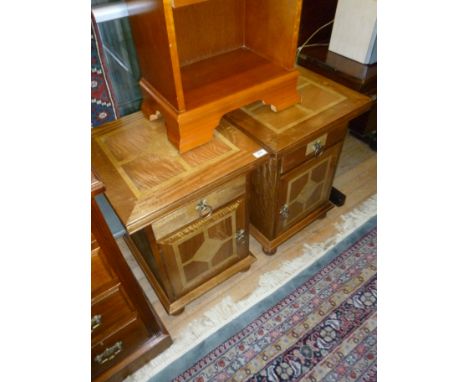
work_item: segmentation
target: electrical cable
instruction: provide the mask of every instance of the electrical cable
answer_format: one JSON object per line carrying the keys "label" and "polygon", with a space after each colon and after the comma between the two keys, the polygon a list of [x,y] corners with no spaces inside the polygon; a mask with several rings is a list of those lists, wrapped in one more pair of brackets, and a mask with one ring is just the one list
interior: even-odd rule
{"label": "electrical cable", "polygon": [[313,44],[309,44],[302,47],[304,48],[308,47],[321,46],[329,46],[329,43],[315,43]]}
{"label": "electrical cable", "polygon": [[[332,19],[332,20],[323,25],[313,32],[307,39],[297,50],[297,56],[299,55],[302,49],[306,47],[316,46],[319,44],[313,44],[307,45],[308,42],[320,31],[326,27],[330,25],[334,22],[334,19]],[[327,45],[329,44],[324,44]]]}

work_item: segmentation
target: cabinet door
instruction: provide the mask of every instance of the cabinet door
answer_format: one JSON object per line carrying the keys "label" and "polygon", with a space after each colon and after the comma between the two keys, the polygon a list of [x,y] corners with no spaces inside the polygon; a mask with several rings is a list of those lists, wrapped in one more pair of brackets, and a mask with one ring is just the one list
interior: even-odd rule
{"label": "cabinet door", "polygon": [[191,290],[221,272],[248,255],[248,233],[245,218],[245,201],[243,197],[223,207],[215,210],[208,216],[200,219],[177,231],[157,241],[161,258],[167,269],[172,289],[176,298]]}
{"label": "cabinet door", "polygon": [[328,200],[334,174],[337,162],[342,144],[340,143],[326,150],[322,155],[307,162],[284,175],[280,181],[277,211],[277,222],[276,233],[277,235],[291,226]]}

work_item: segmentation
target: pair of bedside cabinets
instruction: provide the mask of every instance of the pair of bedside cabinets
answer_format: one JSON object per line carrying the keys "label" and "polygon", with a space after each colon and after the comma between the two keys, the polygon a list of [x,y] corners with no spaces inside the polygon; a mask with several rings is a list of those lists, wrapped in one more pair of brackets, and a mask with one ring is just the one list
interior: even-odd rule
{"label": "pair of bedside cabinets", "polygon": [[335,171],[345,136],[348,122],[368,109],[372,103],[369,98],[304,69],[299,68],[298,91],[302,98],[302,102],[276,114],[260,101],[226,114],[215,131],[213,140],[182,154],[168,141],[164,120],[149,121],[139,112],[94,129],[92,133],[92,167],[106,186],[106,196],[127,231],[125,240],[169,315],[181,313],[187,304],[236,273],[247,270],[256,259],[249,251],[249,234],[253,235],[261,244],[265,253],[273,254],[278,246],[312,221],[324,216],[332,206],[329,197]]}

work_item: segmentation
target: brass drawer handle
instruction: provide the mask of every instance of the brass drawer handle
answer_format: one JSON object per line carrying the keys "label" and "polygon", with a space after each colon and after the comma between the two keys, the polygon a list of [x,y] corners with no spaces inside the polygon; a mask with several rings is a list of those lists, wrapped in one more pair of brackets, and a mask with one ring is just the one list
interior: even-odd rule
{"label": "brass drawer handle", "polygon": [[102,324],[102,316],[99,314],[95,315],[91,318],[91,332],[92,332]]}
{"label": "brass drawer handle", "polygon": [[317,156],[315,157],[322,155],[324,151],[324,146],[320,141],[316,141],[313,146],[314,150],[314,156]]}
{"label": "brass drawer handle", "polygon": [[286,218],[285,219],[289,216],[289,208],[287,204],[286,204],[282,206],[280,210],[280,216],[281,214],[282,218]]}
{"label": "brass drawer handle", "polygon": [[204,218],[207,217],[211,216],[213,209],[210,205],[208,205],[206,200],[204,199],[199,201],[196,207],[196,209],[199,213],[200,217]]}
{"label": "brass drawer handle", "polygon": [[119,341],[109,348],[106,348],[102,353],[95,356],[94,360],[100,364],[102,365],[103,364],[115,358],[123,349],[123,341]]}

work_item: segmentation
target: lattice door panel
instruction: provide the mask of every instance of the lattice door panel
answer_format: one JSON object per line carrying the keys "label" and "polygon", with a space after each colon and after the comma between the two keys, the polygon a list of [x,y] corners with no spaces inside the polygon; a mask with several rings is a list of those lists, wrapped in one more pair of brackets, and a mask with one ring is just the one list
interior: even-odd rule
{"label": "lattice door panel", "polygon": [[188,291],[196,287],[248,255],[248,235],[245,222],[245,202],[242,198],[224,207],[214,211],[211,216],[198,220],[182,229],[162,239],[157,241],[162,258],[168,269],[169,277],[175,297],[179,297]]}
{"label": "lattice door panel", "polygon": [[301,166],[283,176],[280,182],[278,203],[277,220],[277,226],[276,230],[277,234],[283,231],[328,200],[331,188],[333,176],[336,166],[341,145],[342,144],[338,144],[325,151],[322,155],[305,163]]}

